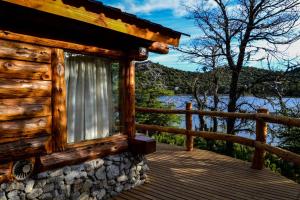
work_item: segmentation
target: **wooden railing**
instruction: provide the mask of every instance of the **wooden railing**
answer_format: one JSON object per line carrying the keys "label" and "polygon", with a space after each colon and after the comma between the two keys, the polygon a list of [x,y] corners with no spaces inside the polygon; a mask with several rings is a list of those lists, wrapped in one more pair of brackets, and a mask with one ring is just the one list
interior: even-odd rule
{"label": "wooden railing", "polygon": [[[237,143],[255,148],[252,164],[252,168],[257,169],[262,169],[264,165],[264,157],[266,151],[279,157],[287,161],[292,162],[300,167],[300,155],[283,149],[281,148],[272,146],[266,143],[267,133],[267,123],[273,123],[280,124],[288,126],[300,127],[300,119],[281,116],[276,116],[268,114],[268,109],[258,109],[256,113],[234,113],[214,111],[206,111],[192,110],[192,104],[187,102],[186,106],[186,110],[169,110],[163,109],[141,108],[137,107],[135,112],[142,113],[149,113],[172,114],[184,114],[186,118],[186,129],[142,124],[136,124],[136,129],[142,131],[153,131],[184,135],[186,136],[186,147],[189,152],[193,149],[193,137],[197,136],[205,139],[216,140],[231,141],[229,142]],[[255,140],[233,135],[223,133],[203,131],[192,131],[192,115],[194,114],[205,116],[225,118],[233,118],[251,120],[256,121],[256,138]]]}

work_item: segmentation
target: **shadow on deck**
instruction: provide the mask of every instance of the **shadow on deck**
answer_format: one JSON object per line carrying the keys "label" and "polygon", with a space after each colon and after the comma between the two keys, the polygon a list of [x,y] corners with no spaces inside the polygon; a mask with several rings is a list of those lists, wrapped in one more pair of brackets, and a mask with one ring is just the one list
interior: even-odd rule
{"label": "shadow on deck", "polygon": [[142,200],[155,199],[175,199],[179,200],[202,199],[217,199],[221,200],[228,199],[247,199],[251,200],[262,199],[277,200],[281,199],[292,200],[300,200],[300,185],[280,175],[274,173],[267,169],[259,170],[255,170],[250,168],[251,163],[246,162],[226,156],[203,150],[195,150],[191,152],[186,152],[184,148],[162,144],[157,144],[157,152],[148,156],[150,170],[148,173],[148,182],[129,191],[124,192],[114,199],[119,200],[129,199],[132,200],[138,199]]}

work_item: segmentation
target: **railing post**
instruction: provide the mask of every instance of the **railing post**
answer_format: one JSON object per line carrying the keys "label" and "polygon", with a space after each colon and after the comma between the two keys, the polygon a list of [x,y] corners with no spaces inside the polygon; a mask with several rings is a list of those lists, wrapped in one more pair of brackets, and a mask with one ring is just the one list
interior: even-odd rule
{"label": "railing post", "polygon": [[[265,122],[261,119],[257,119],[256,122],[256,141],[263,142],[261,143],[266,143],[267,133],[267,123]],[[264,165],[264,161],[265,151],[264,149],[256,148],[255,147],[254,158],[253,156],[252,167],[254,169],[259,169],[259,170],[263,169]],[[262,113],[267,114],[269,109],[261,108],[257,110],[257,113]]]}
{"label": "railing post", "polygon": [[[187,151],[192,151],[193,149],[193,145],[194,141],[193,136],[187,135],[186,136],[186,147]],[[192,114],[188,113],[186,113],[186,120],[185,118],[186,122],[186,130],[190,131],[191,129],[192,131]],[[192,110],[192,104],[191,102],[187,102],[186,105],[186,110]]]}

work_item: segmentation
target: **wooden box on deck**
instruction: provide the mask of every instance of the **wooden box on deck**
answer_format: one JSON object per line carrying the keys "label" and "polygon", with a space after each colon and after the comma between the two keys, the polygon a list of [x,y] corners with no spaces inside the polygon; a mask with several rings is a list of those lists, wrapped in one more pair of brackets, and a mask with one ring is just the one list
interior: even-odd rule
{"label": "wooden box on deck", "polygon": [[141,154],[146,155],[152,153],[154,153],[156,150],[156,142],[154,139],[147,137],[143,135],[137,135],[132,139],[130,141],[130,151],[134,154]]}

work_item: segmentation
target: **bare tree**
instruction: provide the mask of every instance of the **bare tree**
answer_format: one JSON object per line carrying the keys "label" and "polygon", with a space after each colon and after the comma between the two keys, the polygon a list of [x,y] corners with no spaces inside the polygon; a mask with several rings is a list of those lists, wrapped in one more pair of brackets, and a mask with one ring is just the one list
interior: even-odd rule
{"label": "bare tree", "polygon": [[[300,12],[299,11],[300,0],[211,0],[207,1],[203,0],[192,6],[187,7],[190,14],[190,18],[194,20],[200,31],[200,37],[195,39],[192,44],[182,48],[181,50],[193,56],[193,60],[203,60],[212,55],[207,51],[203,50],[206,44],[210,46],[216,46],[218,50],[215,55],[225,60],[231,72],[229,95],[229,101],[227,107],[228,112],[236,112],[239,99],[248,88],[246,87],[239,87],[239,81],[241,72],[243,68],[252,61],[259,60],[264,60],[266,56],[271,56],[275,59],[280,60],[284,55],[280,50],[280,45],[289,45],[299,39],[298,25]],[[235,134],[235,119],[227,119],[227,134]],[[228,153],[233,153],[233,144],[228,141],[227,146]]]}
{"label": "bare tree", "polygon": [[[201,110],[208,109],[212,111],[217,111],[220,101],[219,94],[220,78],[222,70],[218,69],[221,61],[219,56],[217,55],[219,50],[215,45],[210,46],[210,44],[206,44],[206,46],[204,49],[200,49],[196,52],[203,57],[203,60],[193,60],[194,55],[191,57],[184,57],[184,59],[192,60],[201,66],[200,70],[205,72],[207,71],[211,72],[198,77],[194,80],[193,89],[193,95],[196,100],[198,109]],[[204,118],[204,116],[199,115],[199,123],[200,121],[199,130],[207,130],[208,128]],[[212,120],[213,120],[212,131],[217,133],[218,126],[218,122],[217,118],[213,117]],[[208,95],[212,96],[212,101],[208,103]],[[197,48],[197,46],[194,42],[194,47]]]}

